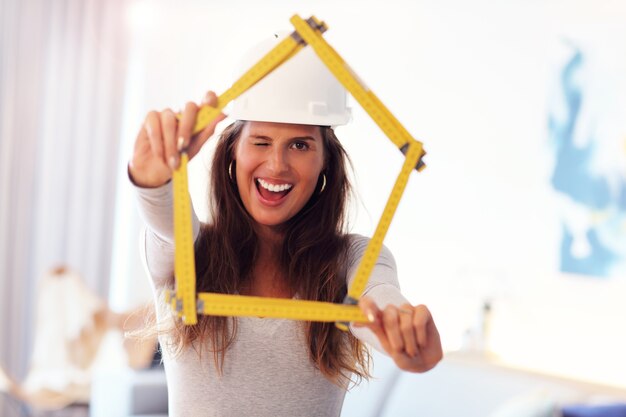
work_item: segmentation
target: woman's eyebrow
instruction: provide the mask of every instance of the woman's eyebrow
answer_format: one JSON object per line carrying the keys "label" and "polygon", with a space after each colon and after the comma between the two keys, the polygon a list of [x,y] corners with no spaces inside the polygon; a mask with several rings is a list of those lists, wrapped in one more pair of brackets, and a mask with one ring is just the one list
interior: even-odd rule
{"label": "woman's eyebrow", "polygon": [[[313,141],[313,143],[316,139],[314,137],[310,136],[297,136],[295,137],[289,138],[289,140],[298,140]],[[251,138],[270,141],[273,140],[272,138],[264,135],[256,134],[251,134],[249,137]]]}
{"label": "woman's eyebrow", "polygon": [[270,137],[262,135],[254,134],[249,135],[250,138],[265,140],[273,140]]}

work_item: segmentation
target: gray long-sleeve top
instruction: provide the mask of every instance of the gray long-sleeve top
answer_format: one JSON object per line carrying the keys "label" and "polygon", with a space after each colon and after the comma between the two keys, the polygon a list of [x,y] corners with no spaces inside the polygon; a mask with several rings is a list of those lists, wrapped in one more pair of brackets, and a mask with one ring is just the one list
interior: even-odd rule
{"label": "gray long-sleeve top", "polygon": [[[280,319],[245,317],[238,319],[236,339],[225,355],[223,375],[219,376],[214,366],[213,355],[206,346],[188,347],[177,357],[164,349],[164,362],[168,385],[169,416],[269,416],[339,416],[346,391],[325,378],[310,360],[302,322]],[[161,187],[149,189],[136,187],[140,212],[146,224],[141,236],[141,254],[155,291],[173,275],[174,266],[173,197],[171,182]],[[383,248],[364,292],[382,308],[389,304],[400,305],[407,302],[399,290],[395,261],[387,248]],[[359,235],[351,235],[346,268],[349,287],[369,239]],[[361,340],[380,350],[378,342],[372,332],[363,328],[351,328],[352,333]],[[164,301],[155,296],[159,321],[164,319]],[[200,223],[194,212],[192,218],[194,239],[198,236]],[[160,336],[161,346],[167,346],[166,336]]]}

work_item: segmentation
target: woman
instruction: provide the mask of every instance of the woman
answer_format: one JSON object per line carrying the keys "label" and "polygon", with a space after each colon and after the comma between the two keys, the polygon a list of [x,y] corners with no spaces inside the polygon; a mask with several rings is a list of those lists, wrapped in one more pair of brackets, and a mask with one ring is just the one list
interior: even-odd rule
{"label": "woman", "polygon": [[[210,177],[212,209],[211,224],[201,225],[193,215],[198,291],[336,302],[342,302],[369,239],[344,233],[344,216],[350,187],[346,174],[346,155],[331,126],[343,124],[349,119],[344,90],[307,48],[242,96],[235,105],[230,116],[238,120],[224,130],[217,144]],[[362,342],[370,343],[390,355],[400,368],[417,373],[431,369],[443,357],[438,332],[426,306],[411,306],[399,292],[392,254],[384,247],[359,305],[372,322],[359,327],[354,325],[348,333],[341,332],[331,323],[309,323],[259,318],[232,318],[201,316],[197,325],[185,327],[177,321],[160,333],[168,382],[170,415],[193,416],[226,415],[283,416],[339,415],[348,382],[366,377],[369,356]],[[224,116],[220,117],[195,136],[190,135],[199,105],[187,102],[179,121],[173,111],[149,112],[138,135],[128,174],[138,190],[140,209],[148,225],[143,240],[144,255],[154,286],[161,323],[170,319],[161,292],[174,286],[171,174],[179,163],[179,149],[186,148],[193,159]],[[215,105],[217,97],[209,91],[201,105]],[[255,61],[267,45],[252,52],[249,61]]]}

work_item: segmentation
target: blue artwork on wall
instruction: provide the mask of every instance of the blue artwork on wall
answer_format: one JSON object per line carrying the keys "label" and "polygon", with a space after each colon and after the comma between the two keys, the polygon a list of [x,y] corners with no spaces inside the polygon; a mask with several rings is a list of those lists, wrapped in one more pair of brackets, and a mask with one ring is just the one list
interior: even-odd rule
{"label": "blue artwork on wall", "polygon": [[[622,153],[614,151],[614,139],[602,136],[603,130],[592,128],[603,122],[601,113],[589,111],[585,103],[588,98],[590,78],[583,77],[586,56],[580,48],[570,44],[570,55],[560,70],[559,85],[557,90],[559,107],[550,109],[548,124],[549,135],[554,157],[554,166],[551,178],[551,186],[562,202],[562,233],[560,245],[560,268],[562,272],[606,278],[624,274],[626,270],[626,183],[623,174],[613,168],[624,161],[625,147],[621,147]],[[608,153],[604,146],[612,146]],[[620,141],[626,141],[623,135]]]}

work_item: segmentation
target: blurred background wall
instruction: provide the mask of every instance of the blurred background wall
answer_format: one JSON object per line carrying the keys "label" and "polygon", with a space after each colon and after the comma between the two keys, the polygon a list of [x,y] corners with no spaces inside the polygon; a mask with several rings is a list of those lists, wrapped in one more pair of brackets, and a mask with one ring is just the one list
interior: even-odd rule
{"label": "blurred background wall", "polygon": [[[126,44],[128,37],[125,15],[129,4],[122,1],[67,1],[53,2],[33,0],[24,1],[2,0],[0,4],[0,318],[0,366],[18,380],[22,380],[29,369],[35,330],[35,305],[38,283],[41,277],[52,269],[64,265],[79,271],[91,290],[102,297],[106,297],[109,289],[116,194],[116,172],[121,146],[120,130],[126,73]],[[0,415],[12,415],[7,408],[0,408]]]}
{"label": "blurred background wall", "polygon": [[[229,85],[239,57],[248,46],[278,30],[289,29],[289,16],[314,14],[329,23],[328,40],[416,138],[425,143],[427,170],[412,176],[386,241],[395,255],[404,292],[415,303],[426,303],[433,310],[447,350],[485,348],[513,366],[626,388],[625,334],[626,248],[626,7],[620,1],[393,1],[293,2],[123,0],[58,2],[1,0],[0,152],[0,363],[18,378],[26,372],[32,332],[32,299],[39,276],[55,263],[66,263],[80,270],[93,290],[106,297],[115,309],[124,310],[149,300],[149,290],[137,254],[138,221],[125,169],[135,136],[147,110],[182,107],[187,100],[199,100],[208,88],[222,93]],[[337,130],[353,161],[358,194],[352,224],[353,232],[371,235],[401,165],[401,155],[353,101],[354,123]],[[191,164],[193,204],[202,218],[206,218],[206,173],[213,149],[209,144]]]}

